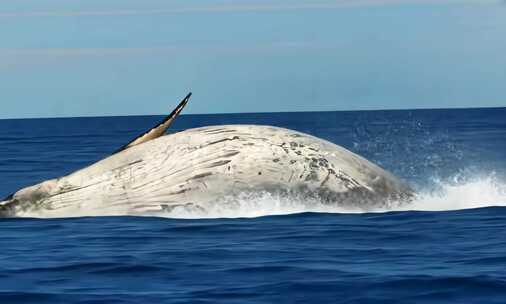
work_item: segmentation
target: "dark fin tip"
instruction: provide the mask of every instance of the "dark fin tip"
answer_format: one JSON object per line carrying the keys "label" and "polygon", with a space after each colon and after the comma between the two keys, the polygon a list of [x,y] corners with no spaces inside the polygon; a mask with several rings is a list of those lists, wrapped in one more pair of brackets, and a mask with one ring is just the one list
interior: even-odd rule
{"label": "dark fin tip", "polygon": [[[169,121],[170,121],[169,125],[167,125],[163,131],[164,134],[167,129],[172,123],[172,122],[179,114],[186,105],[192,95],[192,92],[189,92],[181,101],[171,113],[167,116],[159,123],[154,127],[143,133],[139,136],[136,137],[125,145],[120,148],[121,149],[116,150],[113,154],[115,154],[131,147],[132,142],[133,143],[144,136],[157,129]],[[146,141],[142,141],[138,144],[144,143]],[[148,139],[147,141],[151,140],[152,139]]]}

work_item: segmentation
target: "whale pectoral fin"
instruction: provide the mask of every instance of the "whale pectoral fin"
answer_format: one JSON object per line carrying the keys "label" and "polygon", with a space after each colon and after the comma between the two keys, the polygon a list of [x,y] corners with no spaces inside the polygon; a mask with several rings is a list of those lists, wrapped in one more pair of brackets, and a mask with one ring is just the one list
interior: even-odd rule
{"label": "whale pectoral fin", "polygon": [[164,120],[154,127],[136,138],[116,151],[114,154],[120,152],[129,148],[135,146],[159,137],[165,134],[166,131],[185,106],[191,97],[192,93],[190,92],[178,105]]}

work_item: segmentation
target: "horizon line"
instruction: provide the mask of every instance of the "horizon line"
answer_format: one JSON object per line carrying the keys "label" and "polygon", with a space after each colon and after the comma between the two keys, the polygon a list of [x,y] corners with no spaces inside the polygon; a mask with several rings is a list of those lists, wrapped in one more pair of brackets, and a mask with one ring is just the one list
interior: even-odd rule
{"label": "horizon line", "polygon": [[[243,115],[260,114],[282,114],[305,113],[318,113],[341,112],[394,112],[411,111],[442,110],[466,110],[489,109],[506,109],[506,106],[483,106],[485,107],[478,106],[474,107],[451,107],[433,108],[429,107],[425,108],[421,107],[415,108],[396,108],[374,109],[344,110],[325,110],[303,111],[273,111],[269,112],[265,111],[257,112],[233,112],[211,113],[195,113],[179,114],[182,116],[227,115],[238,115],[245,114]],[[0,121],[5,120],[13,120],[58,119],[92,118],[102,118],[125,117],[165,116],[169,113],[163,114],[147,114],[137,115],[133,114],[119,115],[94,115],[72,116],[52,116],[30,117],[6,118],[0,118]]]}

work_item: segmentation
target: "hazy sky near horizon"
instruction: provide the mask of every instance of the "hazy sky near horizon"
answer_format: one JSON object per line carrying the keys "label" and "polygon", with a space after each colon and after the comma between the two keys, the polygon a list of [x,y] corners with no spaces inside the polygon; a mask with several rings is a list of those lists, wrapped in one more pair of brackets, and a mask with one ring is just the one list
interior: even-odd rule
{"label": "hazy sky near horizon", "polygon": [[195,94],[184,113],[264,112],[467,107],[506,107],[506,0],[345,0],[338,1],[310,0],[198,0],[121,0],[20,0],[0,2],[0,118],[166,114],[190,90]]}

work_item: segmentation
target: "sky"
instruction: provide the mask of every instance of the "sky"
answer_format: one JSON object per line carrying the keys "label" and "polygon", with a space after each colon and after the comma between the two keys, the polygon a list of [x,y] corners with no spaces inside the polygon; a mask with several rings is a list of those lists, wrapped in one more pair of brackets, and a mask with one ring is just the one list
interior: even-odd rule
{"label": "sky", "polygon": [[506,107],[506,1],[499,0],[255,0],[17,0],[0,2],[0,118],[59,117],[166,114],[191,90],[194,94],[184,113],[216,113],[435,108]]}

